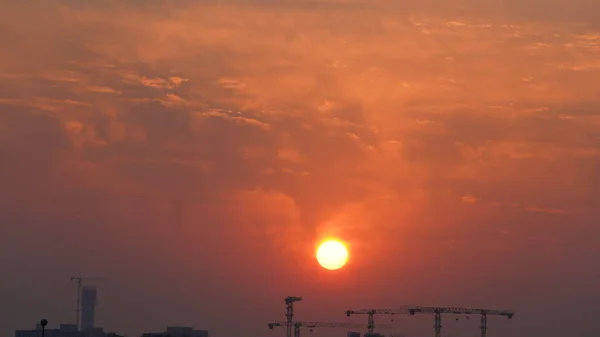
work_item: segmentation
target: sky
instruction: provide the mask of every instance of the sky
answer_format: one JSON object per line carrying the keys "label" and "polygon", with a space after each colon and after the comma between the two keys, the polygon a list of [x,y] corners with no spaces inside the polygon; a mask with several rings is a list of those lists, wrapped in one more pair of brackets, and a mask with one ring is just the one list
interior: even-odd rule
{"label": "sky", "polygon": [[[268,331],[267,322],[284,319],[286,295],[305,298],[296,306],[298,320],[366,323],[366,317],[345,317],[343,310],[354,308],[391,308],[407,305],[474,307],[515,310],[515,318],[490,317],[489,336],[586,337],[596,335],[600,298],[600,230],[598,226],[600,193],[600,2],[593,0],[420,0],[294,0],[56,0],[0,1],[0,336],[12,336],[14,329],[28,329],[44,316],[51,326],[74,322],[76,288],[70,277],[77,275],[100,277],[97,325],[130,336],[179,324],[209,329],[213,337],[283,337],[284,330]],[[334,273],[318,266],[314,246],[327,236],[345,240],[351,253],[348,265]],[[422,336],[433,333],[433,317],[422,315],[414,317],[376,317],[376,322],[393,324],[386,333]],[[477,316],[468,320],[445,316],[442,336],[478,335]],[[314,331],[315,336],[343,336],[345,330]]]}

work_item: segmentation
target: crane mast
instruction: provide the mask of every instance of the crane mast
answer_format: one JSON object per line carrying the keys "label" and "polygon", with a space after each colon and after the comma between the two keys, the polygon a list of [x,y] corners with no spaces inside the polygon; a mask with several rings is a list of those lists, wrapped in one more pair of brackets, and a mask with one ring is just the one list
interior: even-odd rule
{"label": "crane mast", "polygon": [[285,298],[286,308],[286,319],[287,317],[286,326],[287,330],[286,335],[286,337],[292,337],[293,315],[294,317],[294,303],[299,301],[303,301],[301,297],[293,296],[289,296]]}
{"label": "crane mast", "polygon": [[[312,332],[312,329],[317,328],[354,328],[358,329],[367,328],[367,325],[363,324],[348,323],[336,322],[292,322],[294,329],[294,337],[300,337],[300,328],[309,328]],[[268,323],[269,330],[275,327],[280,327],[287,326],[289,322],[276,321],[277,322]],[[391,328],[391,325],[382,325],[378,328]]]}

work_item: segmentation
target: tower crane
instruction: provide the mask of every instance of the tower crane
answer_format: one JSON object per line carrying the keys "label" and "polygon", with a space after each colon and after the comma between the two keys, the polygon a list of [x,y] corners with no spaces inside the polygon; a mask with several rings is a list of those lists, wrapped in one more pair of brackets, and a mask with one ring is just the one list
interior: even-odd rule
{"label": "tower crane", "polygon": [[77,284],[77,289],[76,310],[76,322],[77,328],[79,331],[80,327],[80,321],[81,301],[81,297],[82,285],[83,281],[88,280],[104,280],[104,278],[100,277],[82,277],[81,272],[78,276],[72,277],[69,279],[72,281],[77,281],[76,286]]}
{"label": "tower crane", "polygon": [[484,309],[463,308],[455,307],[424,307],[417,306],[413,307],[408,307],[409,315],[433,313],[434,315],[434,319],[435,337],[440,337],[441,333],[441,314],[463,314],[468,315],[477,314],[481,315],[481,323],[480,327],[481,331],[481,337],[486,337],[487,331],[487,316],[490,315],[504,316],[511,320],[515,314],[514,311],[506,310]]}
{"label": "tower crane", "polygon": [[[300,328],[307,328],[311,331],[315,328],[350,328],[361,329],[369,327],[364,324],[345,323],[337,322],[292,322],[294,329],[294,337],[300,337]],[[288,322],[276,321],[278,322],[268,323],[269,330],[275,327],[287,326]],[[391,325],[382,325],[377,328],[391,328]]]}
{"label": "tower crane", "polygon": [[301,297],[293,296],[289,296],[285,298],[286,308],[286,319],[287,317],[286,328],[287,328],[286,337],[292,337],[292,328],[294,312],[294,303],[299,301],[303,301]]}
{"label": "tower crane", "polygon": [[368,315],[368,322],[367,327],[369,334],[373,334],[373,331],[375,327],[374,320],[374,314],[386,314],[390,315],[403,314],[409,314],[409,309],[402,307],[397,309],[371,309],[349,310],[345,311],[346,316],[350,317],[351,315],[360,314],[364,314]]}

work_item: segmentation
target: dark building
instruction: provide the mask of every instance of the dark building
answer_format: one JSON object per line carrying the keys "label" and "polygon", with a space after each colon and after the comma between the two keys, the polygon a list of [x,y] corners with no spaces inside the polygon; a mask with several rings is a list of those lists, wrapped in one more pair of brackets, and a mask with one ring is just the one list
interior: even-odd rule
{"label": "dark building", "polygon": [[83,287],[81,294],[81,330],[86,331],[94,329],[94,325],[95,311],[97,296],[97,291],[96,287],[92,286]]}
{"label": "dark building", "polygon": [[[76,325],[70,324],[61,324],[58,329],[50,329],[46,328],[44,332],[44,337],[83,337],[78,330]],[[36,329],[30,330],[15,330],[15,337],[41,337],[42,328],[38,323]]]}
{"label": "dark building", "polygon": [[348,331],[347,333],[347,337],[361,337],[361,333],[359,332]]}
{"label": "dark building", "polygon": [[209,330],[197,330],[191,327],[184,327],[170,326],[172,327],[167,327],[166,332],[154,333],[146,333],[142,334],[142,337],[209,337]]}
{"label": "dark building", "polygon": [[[97,328],[91,329],[87,331],[78,331],[77,325],[73,324],[61,324],[58,329],[50,329],[46,328],[44,331],[44,337],[106,337],[110,335],[104,332],[102,328]],[[41,337],[41,333],[42,329],[39,324],[36,329],[30,330],[15,330],[15,337]]]}
{"label": "dark building", "polygon": [[365,333],[364,336],[367,337],[383,337],[385,336],[379,333]]}

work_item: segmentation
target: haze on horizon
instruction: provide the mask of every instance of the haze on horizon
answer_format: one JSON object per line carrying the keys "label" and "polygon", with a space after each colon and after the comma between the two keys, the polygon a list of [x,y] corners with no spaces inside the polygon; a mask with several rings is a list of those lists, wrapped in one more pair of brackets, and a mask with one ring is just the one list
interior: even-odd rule
{"label": "haze on horizon", "polygon": [[[491,319],[489,336],[587,337],[597,334],[596,317],[600,312],[600,229],[598,225],[600,198],[600,2],[591,0],[462,0],[352,1],[336,0],[290,1],[92,0],[0,1],[0,336],[13,336],[13,330],[30,328],[43,316],[53,325],[72,322],[76,287],[68,279],[78,273],[108,278],[98,283],[99,301],[97,323],[110,330],[132,335],[179,324],[210,330],[213,337],[280,337],[285,331],[268,331],[266,322],[284,319],[283,297],[292,295],[306,298],[297,307],[298,320],[367,322],[365,317],[345,318],[344,309],[412,304],[513,309],[518,313],[513,320]],[[330,235],[350,243],[350,264],[333,273],[319,267],[314,255],[315,242]],[[395,331],[411,336],[433,334],[431,317],[397,318]],[[447,317],[442,335],[478,334],[477,320],[455,322]],[[314,331],[316,337],[345,331]]]}

